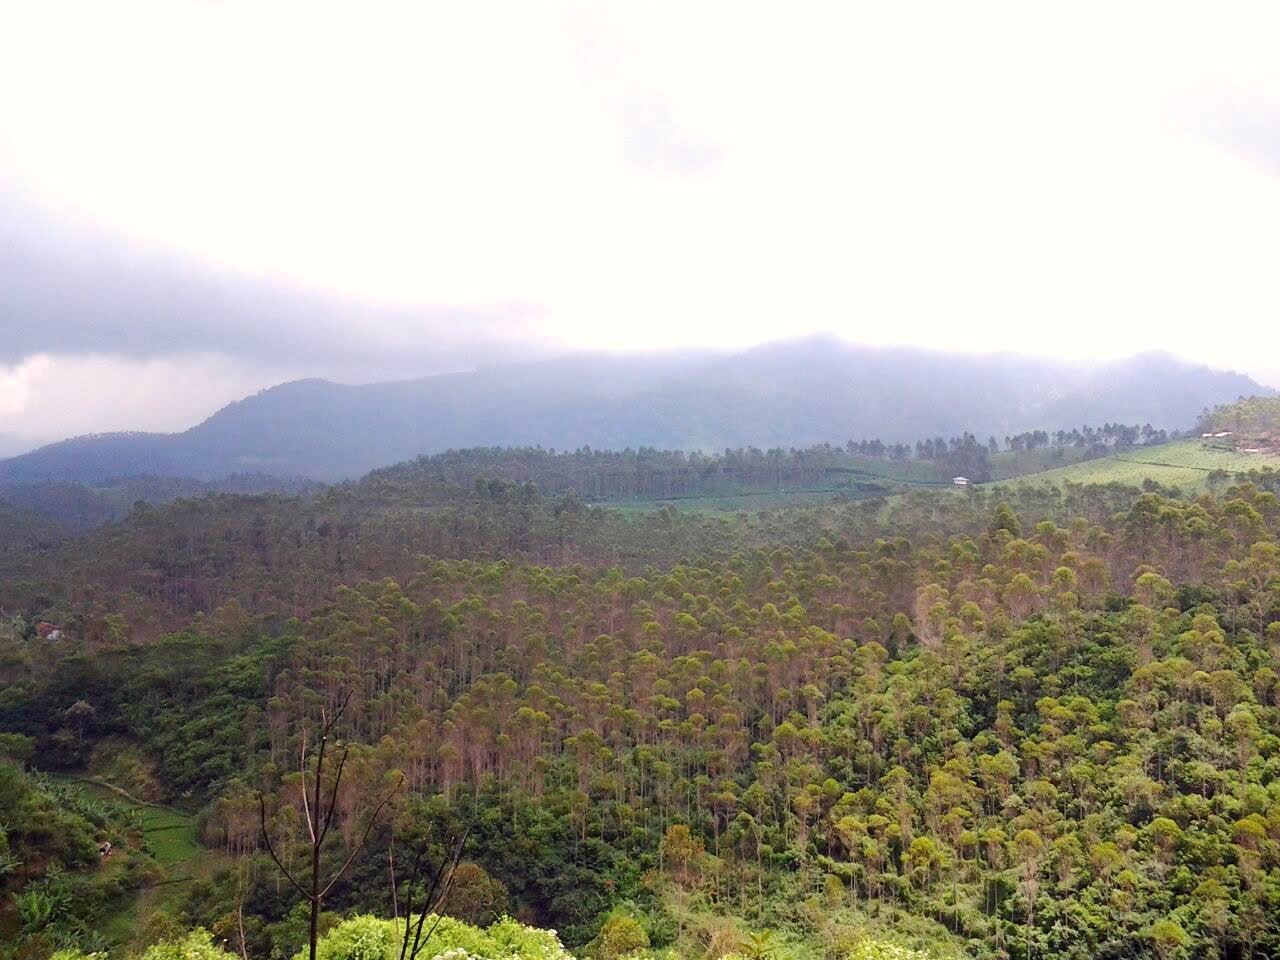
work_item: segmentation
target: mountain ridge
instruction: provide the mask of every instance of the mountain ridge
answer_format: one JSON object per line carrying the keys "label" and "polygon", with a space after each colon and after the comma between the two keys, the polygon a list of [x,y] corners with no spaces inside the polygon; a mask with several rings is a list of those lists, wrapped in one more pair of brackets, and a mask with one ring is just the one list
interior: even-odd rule
{"label": "mountain ridge", "polygon": [[1275,394],[1245,375],[1209,369],[1158,351],[1097,365],[1012,354],[951,354],[904,347],[866,347],[822,337],[770,343],[732,354],[701,352],[642,355],[578,354],[411,379],[352,385],[316,378],[284,382],[227,405],[182,433],[121,432],[69,438],[0,462],[0,482],[59,480],[94,482],[141,474],[212,479],[248,471],[325,480],[351,479],[381,466],[450,448],[493,446],[702,449],[789,446],[877,437],[889,443],[970,431],[984,436],[1112,422],[1145,423],[1172,430],[1190,427],[1205,408],[1243,396]]}

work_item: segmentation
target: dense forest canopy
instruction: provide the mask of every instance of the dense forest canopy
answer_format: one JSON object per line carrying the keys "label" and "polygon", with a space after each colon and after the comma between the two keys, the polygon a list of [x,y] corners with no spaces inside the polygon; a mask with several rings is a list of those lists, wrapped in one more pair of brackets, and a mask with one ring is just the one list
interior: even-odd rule
{"label": "dense forest canopy", "polygon": [[[779,456],[481,450],[419,459],[309,496],[224,494],[152,506],[73,538],[40,540],[32,514],[0,515],[29,538],[4,551],[0,591],[0,892],[0,932],[9,956],[41,959],[62,948],[140,952],[172,943],[248,957],[291,957],[306,946],[306,904],[280,871],[336,877],[318,915],[326,956],[398,956],[415,855],[443,864],[460,836],[453,886],[435,907],[452,919],[429,955],[456,947],[484,957],[497,939],[610,960],[629,955],[727,957],[1267,957],[1280,951],[1280,475],[1265,467],[1194,496],[1156,484],[917,486],[896,493],[720,516],[664,508],[628,512],[589,502],[684,483],[792,476],[874,452],[854,445]],[[310,861],[308,778],[332,815],[333,834]],[[329,723],[342,761],[316,770],[317,731]],[[937,453],[991,446],[963,435]]]}

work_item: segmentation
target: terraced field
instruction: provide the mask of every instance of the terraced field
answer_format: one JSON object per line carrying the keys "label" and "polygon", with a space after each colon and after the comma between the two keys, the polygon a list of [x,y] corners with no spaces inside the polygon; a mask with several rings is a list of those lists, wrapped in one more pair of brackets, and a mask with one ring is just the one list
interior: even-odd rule
{"label": "terraced field", "polygon": [[1087,453],[1083,447],[1068,446],[1062,447],[1055,446],[1027,451],[1002,451],[991,456],[990,461],[993,480],[1001,481],[1071,465],[1082,461]]}
{"label": "terraced field", "polygon": [[640,511],[650,511],[669,506],[681,511],[718,514],[751,513],[773,508],[798,504],[827,503],[842,495],[849,496],[848,490],[833,488],[818,490],[786,490],[777,492],[759,491],[626,501],[604,502],[599,505],[627,512]]}
{"label": "terraced field", "polygon": [[773,508],[801,504],[828,503],[838,499],[861,499],[898,493],[906,489],[950,487],[949,479],[943,477],[935,463],[918,460],[898,461],[882,458],[840,455],[837,465],[827,471],[824,478],[813,487],[776,490],[741,488],[695,495],[631,500],[601,500],[598,505],[625,511],[649,511],[668,506],[681,511],[718,514],[751,513]]}
{"label": "terraced field", "polygon": [[[1021,452],[1003,451],[990,458],[995,483],[1118,483],[1139,487],[1147,479],[1194,494],[1210,489],[1210,477],[1218,470],[1232,475],[1269,466],[1280,469],[1280,456],[1241,453],[1223,444],[1195,438],[1135,449],[1114,456],[1083,460],[1084,450],[1073,447],[1053,447]],[[910,489],[953,489],[934,464],[921,461],[900,462],[850,457],[846,469],[830,473],[830,482],[817,488],[800,490],[727,492],[697,496],[601,503],[606,506],[627,511],[652,510],[668,505],[682,511],[729,514],[800,504],[828,503],[836,499],[900,494]]]}
{"label": "terraced field", "polygon": [[1222,445],[1198,439],[1188,439],[1129,451],[1115,456],[1096,459],[1028,475],[1008,482],[1055,483],[1102,483],[1117,482],[1136,487],[1148,478],[1168,487],[1177,487],[1188,492],[1198,492],[1210,489],[1210,477],[1216,471],[1226,471],[1229,475],[1267,467],[1280,468],[1280,458],[1263,455],[1241,453]]}
{"label": "terraced field", "polygon": [[[113,803],[132,810],[152,855],[164,869],[164,880],[124,895],[99,931],[109,944],[122,949],[128,946],[146,917],[161,909],[172,911],[178,900],[178,889],[193,878],[209,876],[222,859],[219,855],[200,847],[194,817],[176,808],[140,800],[118,787],[93,777],[53,774],[52,779],[74,784],[89,796]],[[124,858],[114,857],[102,861],[101,869],[117,873],[124,867]]]}
{"label": "terraced field", "polygon": [[192,858],[200,849],[197,839],[194,817],[171,807],[140,801],[120,789],[96,780],[65,776],[57,778],[75,783],[89,795],[121,804],[134,810],[151,853],[160,864],[167,866],[183,863]]}

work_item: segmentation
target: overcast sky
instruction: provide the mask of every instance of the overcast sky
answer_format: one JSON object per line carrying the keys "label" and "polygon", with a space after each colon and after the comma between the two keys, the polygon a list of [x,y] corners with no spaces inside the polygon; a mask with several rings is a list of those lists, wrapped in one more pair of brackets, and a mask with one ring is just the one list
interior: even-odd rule
{"label": "overcast sky", "polygon": [[488,359],[581,349],[730,348],[821,330],[862,342],[1108,357],[1157,348],[1280,383],[1280,3],[752,3],[748,2],[508,3],[61,3],[5,4],[0,15],[0,453],[85,430],[182,428],[253,389],[305,374],[359,382],[461,368]]}

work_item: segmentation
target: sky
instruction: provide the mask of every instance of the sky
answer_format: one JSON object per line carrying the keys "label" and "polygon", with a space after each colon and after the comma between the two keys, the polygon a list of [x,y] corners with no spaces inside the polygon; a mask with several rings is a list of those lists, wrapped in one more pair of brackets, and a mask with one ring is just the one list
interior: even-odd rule
{"label": "sky", "polygon": [[1280,386],[1280,11],[1275,2],[973,3],[537,2],[399,3],[43,2],[0,6],[0,455],[83,431],[184,428],[245,393],[303,375],[363,383],[577,350],[733,349],[818,331],[865,343],[1106,358],[1157,348]]}

